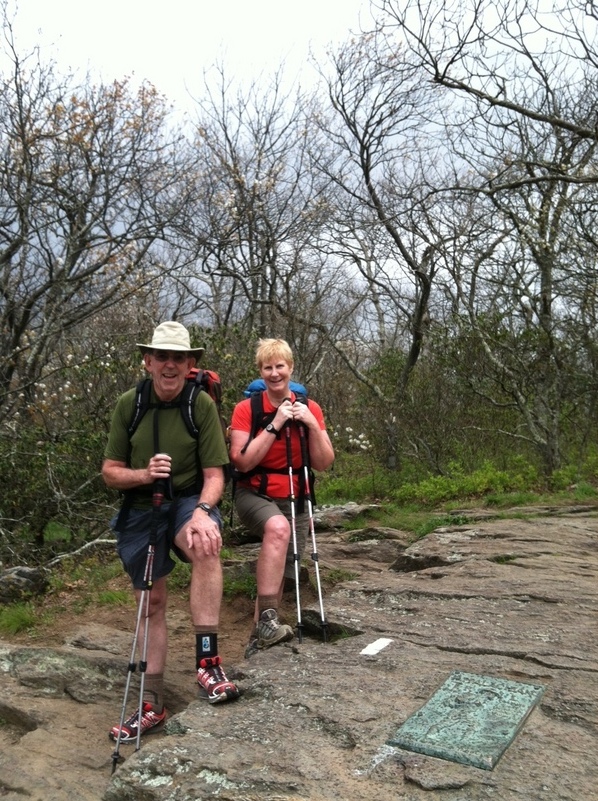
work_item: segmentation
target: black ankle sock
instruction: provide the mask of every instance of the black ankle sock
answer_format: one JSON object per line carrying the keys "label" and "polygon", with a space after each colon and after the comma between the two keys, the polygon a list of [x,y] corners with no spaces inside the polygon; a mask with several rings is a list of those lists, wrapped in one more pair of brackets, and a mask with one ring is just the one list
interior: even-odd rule
{"label": "black ankle sock", "polygon": [[214,657],[218,655],[217,633],[196,633],[196,664],[199,669],[201,660],[208,657]]}

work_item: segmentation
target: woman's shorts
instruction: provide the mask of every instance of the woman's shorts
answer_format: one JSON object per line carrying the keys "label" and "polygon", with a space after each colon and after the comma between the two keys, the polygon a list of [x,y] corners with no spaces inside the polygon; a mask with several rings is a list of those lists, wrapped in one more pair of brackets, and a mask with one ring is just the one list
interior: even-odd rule
{"label": "woman's shorts", "polygon": [[[171,556],[172,551],[182,561],[188,561],[183,551],[178,548],[174,541],[177,532],[191,519],[197,505],[198,495],[178,498],[175,504],[165,502],[156,513],[154,509],[139,509],[129,508],[119,530],[115,529],[119,516],[118,514],[110,521],[117,538],[117,551],[125,570],[130,577],[135,589],[145,589],[149,580],[155,580],[168,575],[174,568],[176,563]],[[147,575],[150,533],[153,525],[156,525],[156,538],[151,576]],[[219,509],[215,506],[209,514],[222,527]]]}
{"label": "woman's shorts", "polygon": [[[272,517],[283,514],[292,528],[292,512],[291,501],[287,498],[272,498],[242,487],[237,487],[235,491],[235,508],[242,523],[252,535],[262,539],[266,522]],[[295,514],[295,522],[297,546],[297,553],[300,561],[305,549],[309,527],[309,515],[305,512]],[[294,546],[291,527],[291,535],[288,546],[284,574],[285,578],[295,578]]]}

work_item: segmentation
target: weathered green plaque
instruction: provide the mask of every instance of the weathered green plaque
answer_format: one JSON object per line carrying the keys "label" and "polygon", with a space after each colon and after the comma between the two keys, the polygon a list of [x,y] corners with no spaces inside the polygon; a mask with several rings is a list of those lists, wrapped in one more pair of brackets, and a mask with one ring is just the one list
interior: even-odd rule
{"label": "weathered green plaque", "polygon": [[543,686],[455,671],[448,678],[423,707],[408,718],[388,744],[404,749],[492,771],[504,752],[514,739],[543,693]]}

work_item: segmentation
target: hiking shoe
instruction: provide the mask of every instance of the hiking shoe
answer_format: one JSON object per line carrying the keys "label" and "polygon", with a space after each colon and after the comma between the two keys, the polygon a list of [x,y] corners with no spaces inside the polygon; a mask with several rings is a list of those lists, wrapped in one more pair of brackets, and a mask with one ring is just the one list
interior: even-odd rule
{"label": "hiking shoe", "polygon": [[221,656],[202,658],[197,674],[197,680],[199,687],[199,697],[206,700],[210,703],[224,702],[238,698],[240,694],[238,689],[234,683],[228,680],[221,666]]}
{"label": "hiking shoe", "polygon": [[[166,715],[166,709],[164,708],[161,713],[156,713],[149,702],[144,702],[141,718],[141,735],[157,732],[161,729],[164,723]],[[120,742],[124,743],[136,741],[139,723],[139,708],[123,724],[121,731]],[[119,733],[119,725],[112,727],[109,734],[110,739],[117,741]]]}
{"label": "hiking shoe", "polygon": [[249,640],[244,653],[244,658],[248,659],[255,655],[259,650],[258,643],[258,639],[257,635],[252,635]]}
{"label": "hiking shoe", "polygon": [[285,624],[280,624],[276,609],[266,609],[261,614],[258,623],[257,648],[265,648],[293,639],[294,635],[293,629],[289,626]]}

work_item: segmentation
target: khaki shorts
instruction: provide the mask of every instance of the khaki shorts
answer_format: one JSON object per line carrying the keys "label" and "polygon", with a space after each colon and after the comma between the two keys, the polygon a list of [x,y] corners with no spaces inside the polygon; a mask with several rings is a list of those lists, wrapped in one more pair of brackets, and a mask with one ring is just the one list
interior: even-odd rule
{"label": "khaki shorts", "polygon": [[[272,517],[282,514],[292,528],[292,514],[291,503],[289,499],[272,498],[238,486],[235,491],[235,509],[243,525],[255,536],[262,538],[266,522]],[[309,516],[306,512],[295,514],[295,522],[297,549],[300,563],[306,544],[309,527]],[[295,565],[292,529],[287,552],[285,569],[284,574],[285,578],[295,578]]]}

